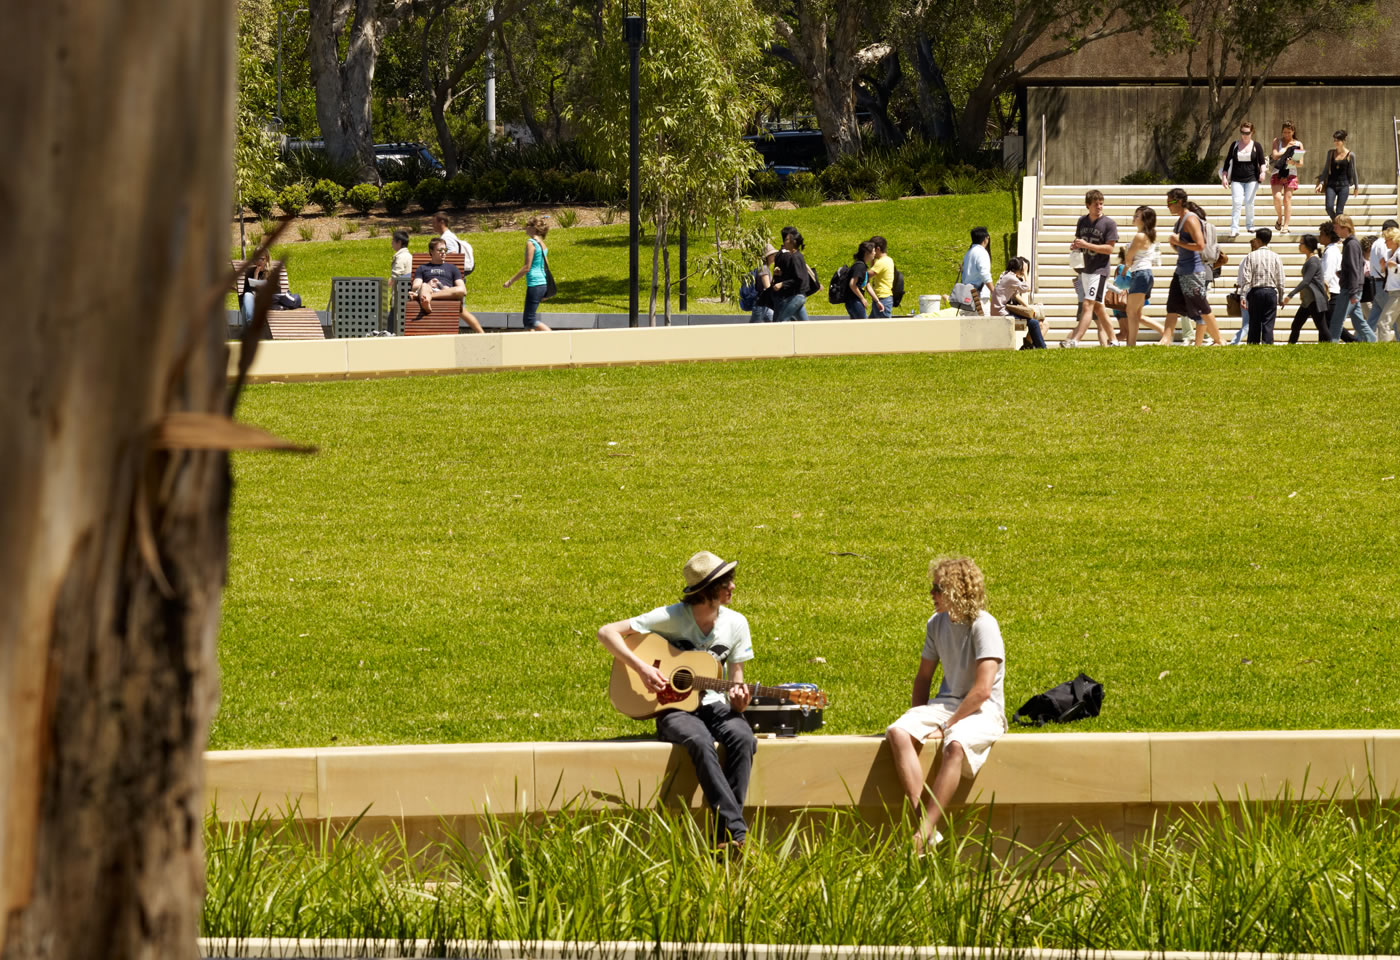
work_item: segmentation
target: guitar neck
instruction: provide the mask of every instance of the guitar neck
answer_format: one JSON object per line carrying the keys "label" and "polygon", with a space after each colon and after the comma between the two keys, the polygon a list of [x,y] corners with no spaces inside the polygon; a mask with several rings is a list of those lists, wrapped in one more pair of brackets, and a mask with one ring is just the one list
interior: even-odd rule
{"label": "guitar neck", "polygon": [[770,687],[757,684],[749,684],[736,681],[695,677],[693,683],[697,688],[725,692],[737,686],[749,687],[753,695],[783,699],[790,699],[791,691],[780,687]]}

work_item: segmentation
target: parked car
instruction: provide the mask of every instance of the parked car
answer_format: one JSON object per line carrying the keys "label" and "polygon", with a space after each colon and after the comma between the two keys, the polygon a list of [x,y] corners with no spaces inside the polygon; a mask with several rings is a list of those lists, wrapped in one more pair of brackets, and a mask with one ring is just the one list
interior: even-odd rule
{"label": "parked car", "polygon": [[819,164],[826,159],[826,149],[821,130],[803,129],[799,130],[779,130],[747,136],[742,138],[757,150],[770,168],[782,176],[795,172],[805,172],[815,164]]}
{"label": "parked car", "polygon": [[[403,179],[416,181],[432,174],[444,177],[445,169],[426,144],[419,142],[390,142],[374,144],[376,165],[384,182]],[[322,139],[285,140],[282,149],[285,156],[300,153],[314,153],[325,155],[325,145]]]}

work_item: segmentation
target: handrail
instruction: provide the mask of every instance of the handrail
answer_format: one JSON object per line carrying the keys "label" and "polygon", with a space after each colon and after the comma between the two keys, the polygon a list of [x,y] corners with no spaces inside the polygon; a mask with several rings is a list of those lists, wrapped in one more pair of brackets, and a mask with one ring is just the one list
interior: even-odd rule
{"label": "handrail", "polygon": [[1397,207],[1397,217],[1400,217],[1400,117],[1393,116],[1393,131],[1395,143],[1396,167]]}
{"label": "handrail", "polygon": [[1033,293],[1038,293],[1038,244],[1040,227],[1043,220],[1043,202],[1045,190],[1046,116],[1042,113],[1040,127],[1040,137],[1038,145],[1038,157],[1036,165],[1036,184],[1037,188],[1036,209],[1032,224],[1033,235],[1032,240],[1031,289]]}

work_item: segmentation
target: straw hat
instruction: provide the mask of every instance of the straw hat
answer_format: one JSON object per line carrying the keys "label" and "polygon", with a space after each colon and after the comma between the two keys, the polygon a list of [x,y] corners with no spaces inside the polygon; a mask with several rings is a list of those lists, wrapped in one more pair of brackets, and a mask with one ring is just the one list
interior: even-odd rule
{"label": "straw hat", "polygon": [[771,257],[777,256],[778,250],[771,245],[771,243],[765,243],[764,249],[761,255],[761,259],[766,260]]}
{"label": "straw hat", "polygon": [[689,595],[702,590],[709,586],[722,580],[738,566],[736,562],[725,562],[713,553],[706,551],[701,551],[691,556],[684,566],[683,573],[685,583],[684,594]]}

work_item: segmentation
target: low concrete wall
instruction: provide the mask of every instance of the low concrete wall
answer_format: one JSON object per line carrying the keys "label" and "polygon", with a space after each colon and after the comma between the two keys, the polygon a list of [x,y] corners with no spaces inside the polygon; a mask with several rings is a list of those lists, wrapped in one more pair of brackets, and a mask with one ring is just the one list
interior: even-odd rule
{"label": "low concrete wall", "polygon": [[[254,808],[298,807],[302,819],[342,821],[368,812],[361,829],[372,834],[395,822],[419,836],[437,836],[444,826],[472,836],[476,818],[486,812],[509,817],[550,813],[578,804],[601,808],[656,804],[698,809],[704,804],[691,763],[682,749],[649,740],[588,742],[479,744],[209,752],[206,756],[207,796],[221,820],[238,819]],[[1388,799],[1400,796],[1400,731],[1345,731],[1011,735],[1000,741],[977,780],[965,783],[956,798],[958,806],[989,806],[994,829],[1035,844],[1070,823],[1102,827],[1124,841],[1181,805],[1291,794],[1293,799],[1317,799],[1334,791],[1339,798]],[[779,818],[812,808],[852,807],[874,822],[884,822],[904,801],[884,737],[811,735],[794,739],[760,739],[747,804]],[[936,751],[923,750],[924,769],[931,777]]]}
{"label": "low concrete wall", "polygon": [[[945,316],[882,320],[836,320],[809,323],[698,325],[629,329],[560,330],[548,333],[366,338],[317,341],[261,341],[249,376],[252,381],[300,379],[349,379],[422,373],[469,372],[509,369],[859,354],[1014,349],[1015,335],[1010,318]],[[237,371],[239,345],[231,342],[228,369],[231,376]]]}

